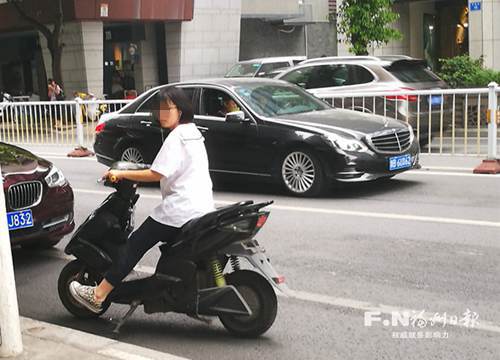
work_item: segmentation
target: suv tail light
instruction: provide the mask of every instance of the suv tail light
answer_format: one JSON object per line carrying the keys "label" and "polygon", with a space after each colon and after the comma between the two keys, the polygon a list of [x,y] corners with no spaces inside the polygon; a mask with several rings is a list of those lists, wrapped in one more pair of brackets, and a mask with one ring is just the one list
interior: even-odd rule
{"label": "suv tail light", "polygon": [[[404,95],[394,95],[386,96],[386,99],[389,100],[399,100],[411,102],[417,102],[418,98],[418,96],[416,95],[408,95],[402,94]],[[404,87],[406,88],[401,88],[396,90],[403,91],[414,91],[415,89]]]}
{"label": "suv tail light", "polygon": [[95,127],[95,133],[98,134],[104,130],[106,122],[103,122],[99,124]]}

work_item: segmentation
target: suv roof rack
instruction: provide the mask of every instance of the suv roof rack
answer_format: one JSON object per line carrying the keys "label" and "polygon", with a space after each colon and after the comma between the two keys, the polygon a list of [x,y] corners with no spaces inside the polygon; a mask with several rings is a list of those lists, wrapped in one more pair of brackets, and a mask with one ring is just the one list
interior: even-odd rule
{"label": "suv roof rack", "polygon": [[300,64],[306,64],[326,62],[333,61],[341,60],[348,61],[378,61],[376,62],[384,61],[393,62],[391,61],[406,60],[411,60],[415,58],[405,55],[382,55],[380,56],[339,56],[323,57],[308,59],[301,62]]}
{"label": "suv roof rack", "polygon": [[382,56],[377,56],[378,59],[383,60],[391,61],[394,60],[410,60],[415,59],[411,57],[406,55],[380,55]]}
{"label": "suv roof rack", "polygon": [[323,57],[308,59],[301,62],[300,64],[306,64],[320,62],[328,61],[343,60],[366,60],[379,61],[380,59],[374,56],[332,56],[330,57]]}

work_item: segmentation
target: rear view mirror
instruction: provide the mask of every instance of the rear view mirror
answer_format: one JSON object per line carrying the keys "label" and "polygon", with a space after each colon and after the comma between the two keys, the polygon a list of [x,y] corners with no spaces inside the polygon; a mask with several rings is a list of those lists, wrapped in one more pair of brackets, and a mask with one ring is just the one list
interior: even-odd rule
{"label": "rear view mirror", "polygon": [[245,118],[245,113],[242,111],[236,111],[228,113],[227,112],[225,119],[228,122],[234,122],[241,123],[247,121]]}

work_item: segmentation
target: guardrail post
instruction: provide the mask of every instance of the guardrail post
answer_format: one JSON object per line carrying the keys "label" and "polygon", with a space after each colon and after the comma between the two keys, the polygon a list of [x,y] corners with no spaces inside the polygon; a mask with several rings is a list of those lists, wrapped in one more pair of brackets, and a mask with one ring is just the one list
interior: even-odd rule
{"label": "guardrail post", "polygon": [[474,169],[473,173],[492,174],[496,174],[500,173],[500,161],[497,157],[497,123],[500,119],[500,113],[498,109],[497,92],[499,88],[497,82],[491,82],[488,86],[489,90],[488,97],[488,108],[487,112],[488,132],[488,154],[487,159],[482,162],[479,166]]}
{"label": "guardrail post", "polygon": [[77,97],[75,100],[75,107],[74,109],[75,113],[76,129],[78,146],[72,151],[67,155],[70,157],[81,157],[92,156],[95,154],[86,148],[83,144],[84,143],[83,136],[83,122],[82,109],[83,103],[81,99]]}
{"label": "guardrail post", "polygon": [[0,297],[0,357],[12,357],[22,353],[23,348],[17,299],[12,257],[5,203],[5,197],[3,189],[3,179],[0,174],[0,282],[1,286]]}
{"label": "guardrail post", "polygon": [[76,131],[77,135],[78,147],[83,147],[83,133],[82,114],[82,109],[81,111],[82,104],[81,99],[77,98],[75,100],[75,113]]}

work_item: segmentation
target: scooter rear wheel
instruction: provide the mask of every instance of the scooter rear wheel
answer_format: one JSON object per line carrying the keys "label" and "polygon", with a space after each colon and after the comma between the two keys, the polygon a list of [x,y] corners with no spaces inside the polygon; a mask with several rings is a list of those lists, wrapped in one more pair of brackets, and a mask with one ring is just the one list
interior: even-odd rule
{"label": "scooter rear wheel", "polygon": [[58,290],[59,296],[63,304],[68,311],[77,317],[82,318],[96,318],[100,316],[108,309],[110,304],[105,302],[103,305],[103,310],[97,314],[83,307],[74,299],[69,290],[69,286],[72,281],[77,281],[85,285],[96,285],[102,280],[102,276],[91,272],[78,260],[74,260],[67,264],[60,273],[58,281]]}
{"label": "scooter rear wheel", "polygon": [[247,303],[252,311],[252,316],[219,315],[219,318],[226,329],[233,334],[242,337],[257,337],[266,332],[273,324],[277,314],[277,297],[272,287],[264,277],[254,271],[240,270],[226,275],[226,284],[235,286]]}

